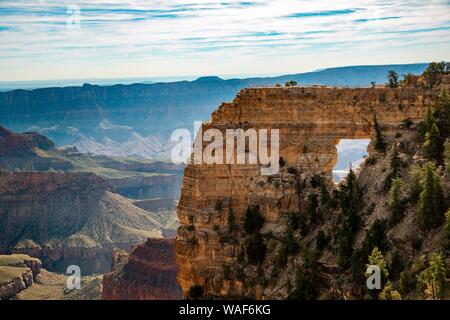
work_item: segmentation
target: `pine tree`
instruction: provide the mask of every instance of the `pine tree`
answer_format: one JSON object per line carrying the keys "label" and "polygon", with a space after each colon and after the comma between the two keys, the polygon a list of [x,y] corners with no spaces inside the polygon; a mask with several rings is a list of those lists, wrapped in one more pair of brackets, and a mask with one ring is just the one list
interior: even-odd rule
{"label": "pine tree", "polygon": [[[366,266],[367,269],[370,266],[378,266],[380,270],[381,274],[380,273],[381,279],[381,289],[380,287],[381,291],[385,285],[388,281],[389,273],[387,266],[386,259],[385,261],[384,257],[378,247],[374,247],[371,253],[368,257],[368,262],[369,262]],[[370,293],[371,294],[373,298],[377,298],[380,292],[380,290],[371,290]],[[368,278],[373,274],[369,272],[365,272],[365,276],[367,280]]]}
{"label": "pine tree", "polygon": [[260,214],[260,210],[258,206],[254,207],[253,206],[247,208],[244,222],[244,231],[248,234],[253,234],[261,229],[264,224],[264,217]]}
{"label": "pine tree", "polygon": [[379,298],[381,300],[402,300],[400,293],[396,290],[394,288],[391,282],[389,281],[388,280],[385,286],[381,292],[380,291]]}
{"label": "pine tree", "polygon": [[429,262],[429,266],[418,275],[417,279],[418,285],[421,290],[428,299],[437,300],[442,299],[446,289],[446,268],[442,254],[437,253],[433,253]]}
{"label": "pine tree", "polygon": [[448,73],[449,63],[444,62],[446,61],[443,61],[439,62],[433,62],[429,64],[423,74],[426,80],[429,87],[431,87],[436,84],[437,84],[442,75]]}
{"label": "pine tree", "polygon": [[399,223],[402,217],[404,210],[404,205],[400,197],[401,191],[404,184],[401,178],[394,178],[392,182],[390,193],[389,206],[390,215],[389,220],[389,226],[394,226]]}
{"label": "pine tree", "polygon": [[419,130],[419,134],[423,141],[425,138],[425,136],[427,132],[431,129],[431,127],[437,123],[432,110],[429,106],[427,109],[427,111],[425,117],[425,119],[420,123]]}
{"label": "pine tree", "polygon": [[436,173],[436,166],[432,163],[428,162],[425,166],[424,171],[424,176],[422,186],[423,191],[420,193],[418,209],[418,218],[423,231],[428,231],[437,226],[442,222],[444,215],[444,202],[439,174]]}
{"label": "pine tree", "polygon": [[384,152],[386,148],[386,144],[385,144],[383,136],[381,132],[381,129],[377,120],[376,115],[374,115],[374,119],[373,120],[374,124],[375,136],[375,143],[374,148],[379,151],[383,151]]}
{"label": "pine tree", "polygon": [[440,95],[437,102],[435,114],[439,131],[443,138],[450,138],[450,97],[447,90],[443,90]]}
{"label": "pine tree", "polygon": [[449,173],[450,171],[450,139],[446,139],[445,143],[444,144],[444,159],[445,165]]}
{"label": "pine tree", "polygon": [[445,220],[444,229],[447,237],[450,241],[450,208],[445,215]]}
{"label": "pine tree", "polygon": [[[381,252],[378,248],[379,247],[374,247],[374,248],[368,258],[369,265],[375,265],[379,267],[381,272],[382,280],[383,282],[387,280],[389,276],[389,272],[387,268],[387,264],[382,253]],[[372,274],[366,274],[366,276],[370,276]]]}
{"label": "pine tree", "polygon": [[425,140],[422,146],[422,151],[424,155],[428,160],[433,161],[438,161],[443,150],[443,143],[437,125],[434,123],[425,135]]}
{"label": "pine tree", "polygon": [[331,198],[326,184],[325,179],[322,179],[320,186],[320,198],[321,204],[325,206],[329,205]]}
{"label": "pine tree", "polygon": [[341,207],[343,212],[343,214],[350,226],[353,232],[357,230],[359,222],[359,213],[363,206],[363,196],[362,191],[357,180],[356,173],[350,168],[349,174],[347,176],[345,182],[342,186],[340,192]]}
{"label": "pine tree", "polygon": [[398,152],[397,145],[394,143],[392,150],[390,161],[390,168],[389,173],[386,178],[384,184],[385,191],[386,190],[390,190],[393,179],[400,177],[400,170],[402,163],[399,157]]}
{"label": "pine tree", "polygon": [[411,177],[410,192],[410,199],[415,202],[419,199],[420,194],[422,191],[422,186],[421,182],[423,173],[422,168],[418,165],[413,165],[411,168],[410,173]]}
{"label": "pine tree", "polygon": [[392,179],[394,179],[399,177],[399,173],[401,165],[401,161],[398,155],[398,151],[397,146],[398,145],[394,144],[390,161],[390,172],[391,170],[390,177]]}
{"label": "pine tree", "polygon": [[391,70],[388,73],[388,83],[390,88],[394,88],[398,87],[399,83],[399,76],[395,71]]}
{"label": "pine tree", "polygon": [[351,257],[353,253],[353,247],[354,239],[353,235],[359,227],[359,213],[363,206],[363,196],[362,191],[358,183],[357,178],[353,170],[351,168],[350,171],[346,178],[345,182],[341,187],[339,194],[340,202],[344,219],[344,220],[338,233],[337,241],[338,259],[338,264],[342,269],[346,269],[349,265]]}

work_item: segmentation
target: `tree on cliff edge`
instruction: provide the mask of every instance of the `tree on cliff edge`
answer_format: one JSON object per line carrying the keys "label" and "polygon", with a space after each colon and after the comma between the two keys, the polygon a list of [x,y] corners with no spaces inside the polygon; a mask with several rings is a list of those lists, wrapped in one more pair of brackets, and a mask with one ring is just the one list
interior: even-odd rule
{"label": "tree on cliff edge", "polygon": [[396,71],[390,70],[388,73],[388,84],[390,88],[397,88],[399,85],[399,76]]}
{"label": "tree on cliff edge", "polygon": [[376,114],[375,116],[374,114],[373,124],[374,122],[375,138],[375,144],[374,146],[376,150],[384,152],[386,148],[386,144],[385,144],[383,136],[381,132],[381,129],[377,120]]}

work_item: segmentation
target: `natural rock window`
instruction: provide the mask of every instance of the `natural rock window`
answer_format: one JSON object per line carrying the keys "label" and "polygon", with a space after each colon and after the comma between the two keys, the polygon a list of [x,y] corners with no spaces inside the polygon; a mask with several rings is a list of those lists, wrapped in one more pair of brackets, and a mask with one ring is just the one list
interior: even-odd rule
{"label": "natural rock window", "polygon": [[333,182],[338,183],[348,175],[350,167],[350,164],[353,170],[358,168],[368,154],[367,150],[370,139],[341,139],[336,146],[338,155],[338,159],[336,164],[333,170]]}

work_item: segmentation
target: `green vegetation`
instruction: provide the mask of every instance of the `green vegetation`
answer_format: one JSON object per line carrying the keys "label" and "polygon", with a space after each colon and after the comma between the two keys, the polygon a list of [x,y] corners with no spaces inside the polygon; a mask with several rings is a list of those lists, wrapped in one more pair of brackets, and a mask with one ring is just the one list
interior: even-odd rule
{"label": "green vegetation", "polygon": [[234,214],[232,208],[230,207],[228,211],[228,215],[227,219],[228,225],[228,231],[231,233],[236,230],[237,230],[238,226],[236,225],[235,220]]}
{"label": "green vegetation", "polygon": [[331,206],[333,205],[329,190],[324,180],[323,179],[320,185],[320,201],[323,206]]}
{"label": "green vegetation", "polygon": [[247,208],[244,223],[244,231],[249,235],[253,234],[259,231],[262,227],[264,223],[264,217],[260,214],[260,210],[259,206],[251,206]]}
{"label": "green vegetation", "polygon": [[[386,261],[381,251],[376,247],[372,251],[368,258],[369,265],[375,265],[379,267],[381,272],[381,283],[382,287],[381,291],[375,290],[371,291],[371,294],[376,296],[378,292],[378,299],[383,300],[401,300],[401,296],[399,292],[395,290],[392,284],[389,280],[389,272],[387,266]],[[366,273],[366,277],[371,276],[371,273]]]}
{"label": "green vegetation", "polygon": [[396,278],[403,270],[405,266],[404,265],[403,261],[399,252],[400,251],[395,250],[392,255],[391,261],[389,265],[389,269],[392,277],[392,276]]}
{"label": "green vegetation", "polygon": [[288,257],[297,253],[298,253],[299,249],[299,245],[295,239],[293,234],[293,230],[289,227],[286,234],[283,238],[282,241],[282,247],[278,255],[277,260],[278,267],[283,267],[286,265]]}
{"label": "green vegetation", "polygon": [[402,85],[410,85],[415,84],[417,80],[417,76],[411,73],[407,73],[402,75],[403,78],[400,83]]}
{"label": "green vegetation", "polygon": [[444,144],[444,150],[445,148],[444,155],[444,160],[445,166],[449,172],[450,170],[450,139],[446,139],[445,143]]}
{"label": "green vegetation", "polygon": [[373,122],[375,133],[375,142],[374,147],[376,150],[384,152],[386,148],[386,145],[384,141],[384,138],[381,132],[381,129],[377,120],[376,116],[375,114],[373,118]]}
{"label": "green vegetation", "polygon": [[399,76],[396,71],[390,70],[387,77],[388,79],[388,86],[391,88],[395,88],[399,86]]}
{"label": "green vegetation", "polygon": [[361,247],[359,250],[355,250],[352,255],[350,261],[351,269],[354,280],[359,283],[362,283],[364,279],[362,277],[364,274],[366,266],[367,258],[371,253],[375,247],[376,247],[382,250],[388,250],[388,244],[386,236],[386,221],[378,219],[374,221],[371,227],[366,234]]}
{"label": "green vegetation", "polygon": [[428,267],[419,274],[417,278],[418,288],[424,295],[426,298],[435,300],[442,299],[446,289],[446,268],[442,254],[437,253],[433,253],[428,263]]}
{"label": "green vegetation", "polygon": [[444,229],[448,240],[449,239],[450,241],[450,209],[446,212],[445,216],[445,220]]}
{"label": "green vegetation", "polygon": [[435,165],[429,162],[424,166],[424,175],[422,183],[422,191],[419,196],[418,215],[419,222],[423,231],[428,231],[436,227],[442,223],[444,216],[444,210],[445,210],[440,177],[437,173]]}
{"label": "green vegetation", "polygon": [[409,271],[402,271],[400,274],[399,284],[400,292],[403,293],[407,293],[415,289],[417,283],[415,278],[413,274]]}
{"label": "green vegetation", "polygon": [[[389,273],[389,272],[387,268],[387,264],[381,251],[376,247],[375,246],[371,253],[368,257],[368,265],[375,265],[379,267],[380,268],[381,276],[381,282],[383,288],[384,284],[388,281]],[[368,278],[372,274],[370,273],[366,273],[366,277]]]}
{"label": "green vegetation", "polygon": [[376,247],[381,250],[386,251],[388,248],[388,244],[386,236],[386,221],[378,219],[374,221],[371,227],[368,231],[363,241],[361,250],[362,250],[364,256],[369,255],[373,250]]}
{"label": "green vegetation", "polygon": [[450,138],[450,97],[447,90],[443,90],[440,94],[436,105],[435,116],[437,120],[437,125],[440,133],[443,138]]}
{"label": "green vegetation", "polygon": [[401,198],[401,191],[404,185],[404,184],[401,178],[394,178],[392,181],[390,193],[389,198],[389,211],[390,215],[389,220],[389,226],[392,227],[399,223],[403,215],[404,210],[405,206]]}
{"label": "green vegetation", "polygon": [[257,233],[251,236],[246,240],[245,249],[248,260],[250,264],[257,265],[263,262],[266,254],[266,246],[260,233]]}
{"label": "green vegetation", "polygon": [[345,183],[341,184],[341,188],[339,191],[339,196],[343,215],[351,228],[352,232],[354,232],[358,229],[359,225],[359,213],[363,206],[363,195],[355,174],[351,168],[346,178]]}
{"label": "green vegetation", "polygon": [[396,144],[394,143],[391,157],[390,162],[391,179],[394,179],[400,177],[400,169],[402,165],[402,163],[399,157],[398,153],[398,149]]}
{"label": "green vegetation", "polygon": [[291,228],[293,231],[300,230],[300,234],[305,237],[309,232],[308,222],[307,217],[306,215],[301,213],[302,212],[293,212],[289,214],[288,219],[288,228]]}
{"label": "green vegetation", "polygon": [[323,230],[320,230],[317,235],[316,240],[316,249],[318,253],[322,252],[329,243],[330,241],[330,237],[325,234]]}
{"label": "green vegetation", "polygon": [[382,291],[380,292],[379,297],[380,300],[402,300],[400,293],[396,290],[394,288],[391,282],[389,281],[388,280]]}
{"label": "green vegetation", "polygon": [[433,161],[438,161],[443,150],[443,142],[441,137],[436,123],[433,123],[428,131],[426,132],[423,145],[422,146],[422,151],[424,155],[428,160]]}
{"label": "green vegetation", "polygon": [[419,134],[422,140],[426,139],[425,138],[426,133],[430,130],[433,125],[436,124],[436,120],[433,114],[431,107],[428,107],[427,110],[425,117],[425,118],[419,125]]}
{"label": "green vegetation", "polygon": [[400,170],[402,166],[402,162],[399,157],[397,145],[394,142],[392,149],[391,157],[390,160],[390,164],[389,173],[386,177],[385,181],[384,182],[384,186],[385,190],[389,190],[391,187],[393,180],[400,177]]}
{"label": "green vegetation", "polygon": [[308,193],[308,200],[307,202],[306,209],[310,224],[311,223],[317,223],[318,219],[318,214],[317,209],[319,205],[318,199],[318,195],[314,193],[310,193],[309,195]]}
{"label": "green vegetation", "polygon": [[202,286],[198,285],[194,285],[190,287],[187,295],[187,299],[190,300],[198,300],[202,298],[204,293],[204,290]]}
{"label": "green vegetation", "polygon": [[422,192],[422,186],[421,182],[422,176],[422,168],[418,165],[413,165],[410,170],[411,179],[410,190],[410,200],[415,202],[419,200],[420,193]]}
{"label": "green vegetation", "polygon": [[342,184],[339,193],[340,205],[342,209],[343,218],[343,222],[337,234],[337,246],[338,264],[342,270],[348,268],[353,251],[354,234],[359,227],[359,213],[363,206],[362,192],[357,181],[356,176],[351,168],[350,171],[346,178],[345,183]]}
{"label": "green vegetation", "polygon": [[297,86],[297,82],[293,80],[289,80],[291,81],[287,81],[285,84],[286,87],[295,86]]}
{"label": "green vegetation", "polygon": [[215,210],[219,212],[222,210],[222,200],[220,199],[218,199],[215,204]]}
{"label": "green vegetation", "polygon": [[436,84],[440,78],[442,74],[446,74],[449,73],[450,67],[450,63],[442,61],[440,62],[434,62],[430,63],[424,72],[424,75],[428,85],[430,87]]}
{"label": "green vegetation", "polygon": [[289,299],[302,300],[313,300],[317,299],[319,292],[319,285],[321,281],[320,277],[318,257],[317,257],[316,253],[306,250],[305,254],[303,258],[303,264],[297,269],[296,274],[295,288],[291,294],[290,293]]}
{"label": "green vegetation", "polygon": [[297,173],[298,173],[296,168],[292,166],[290,166],[287,168],[287,172],[290,174],[297,175]]}
{"label": "green vegetation", "polygon": [[407,129],[409,129],[413,124],[412,120],[409,118],[408,118],[404,120],[402,126]]}

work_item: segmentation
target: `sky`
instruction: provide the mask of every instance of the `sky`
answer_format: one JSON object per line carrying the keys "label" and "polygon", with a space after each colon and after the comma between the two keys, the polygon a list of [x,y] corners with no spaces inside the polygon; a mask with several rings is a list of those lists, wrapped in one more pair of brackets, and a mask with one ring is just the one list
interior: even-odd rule
{"label": "sky", "polygon": [[134,0],[128,1],[106,0],[0,0],[0,81],[21,81],[59,79],[198,76],[213,75],[268,75],[296,73],[337,66],[426,62],[450,59],[450,0],[425,0],[417,1],[395,0],[245,0],[241,1],[209,0],[192,1],[188,0]]}

